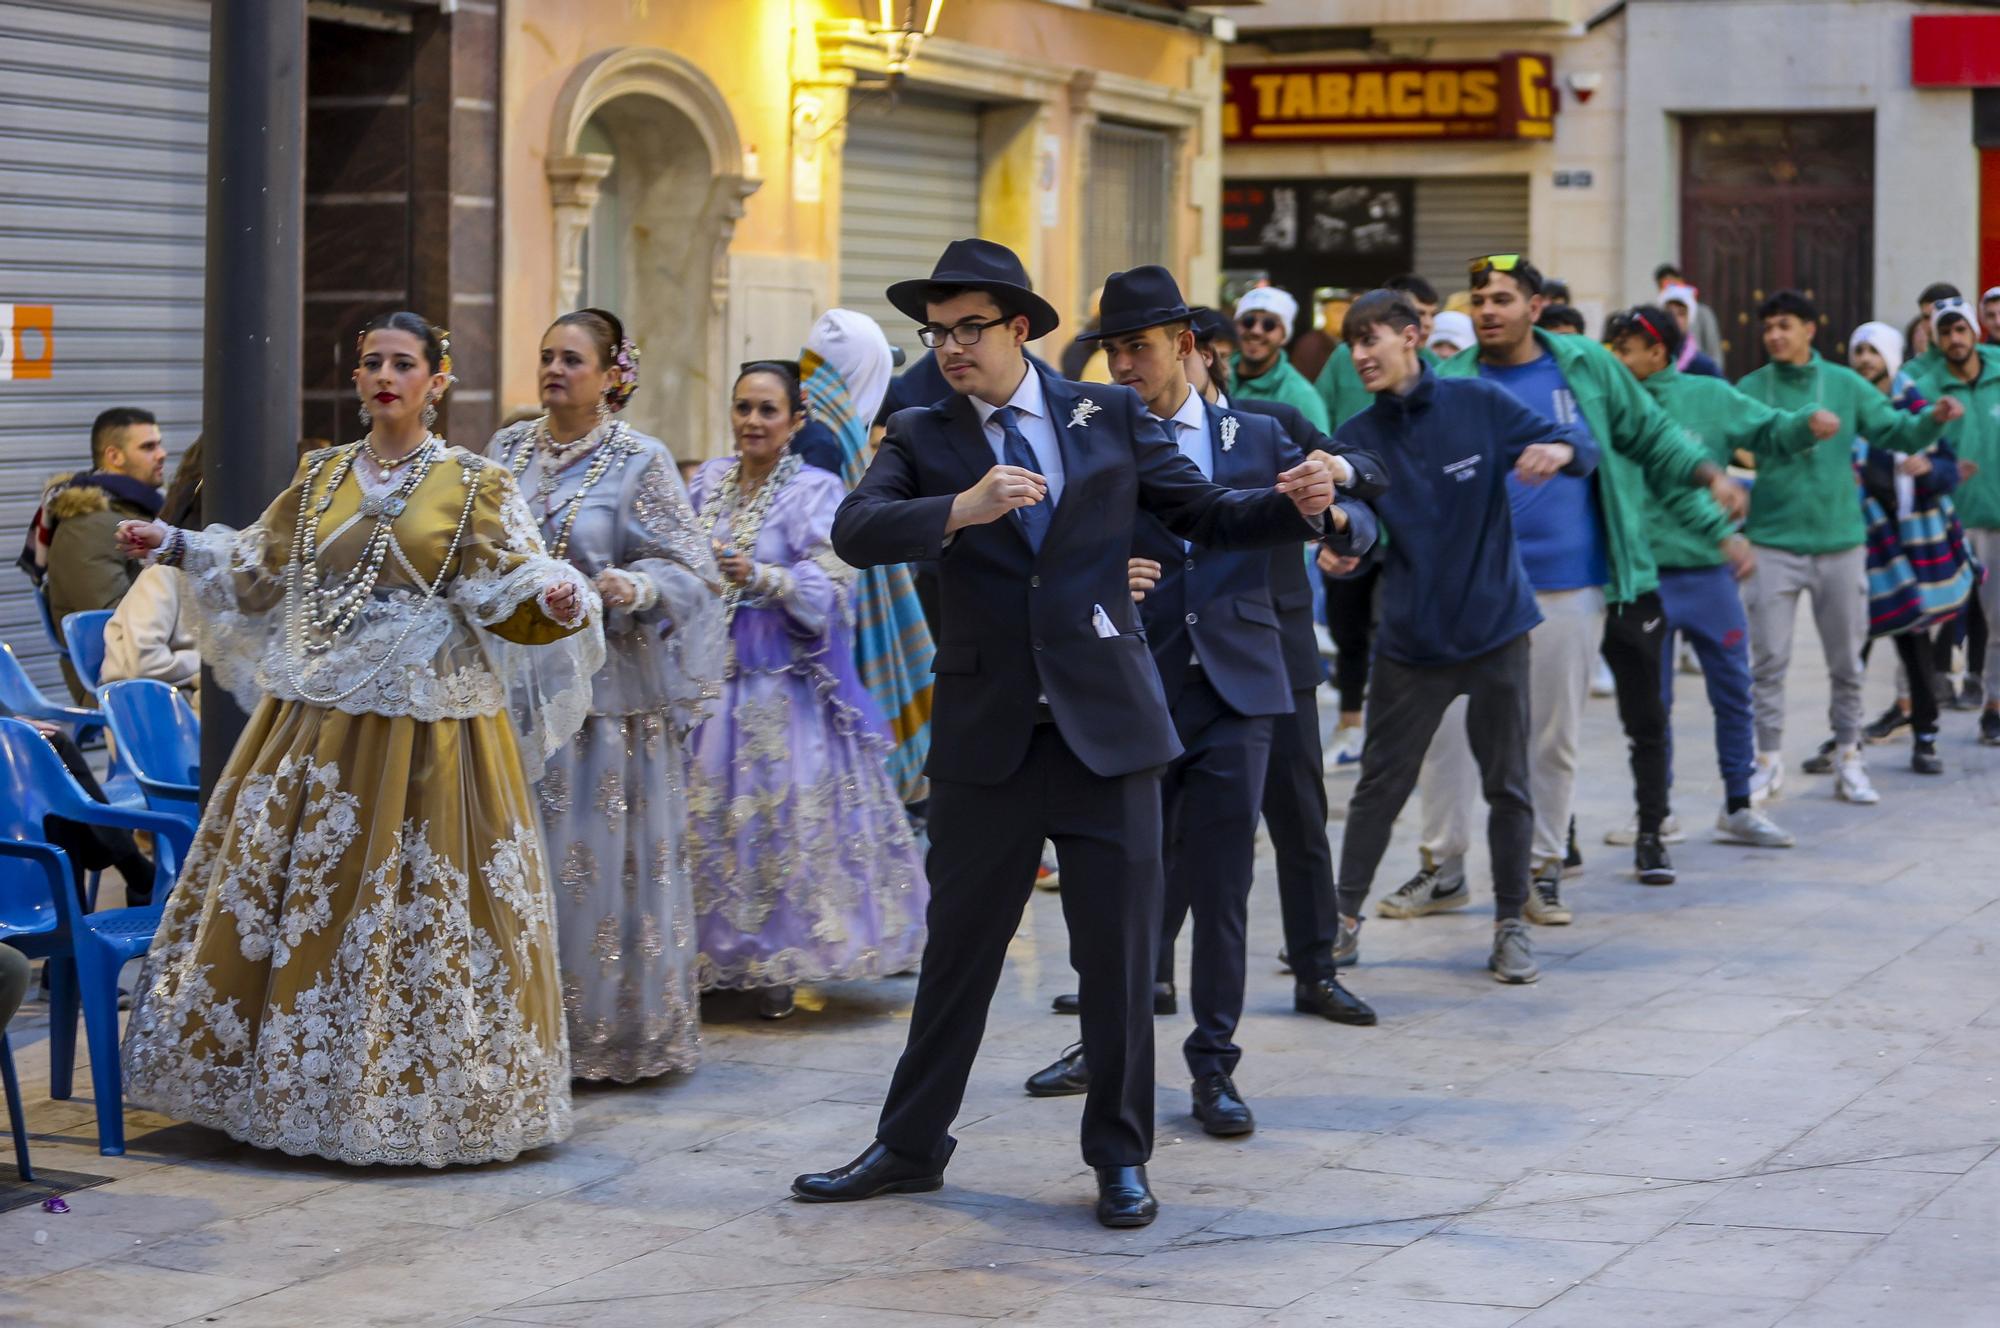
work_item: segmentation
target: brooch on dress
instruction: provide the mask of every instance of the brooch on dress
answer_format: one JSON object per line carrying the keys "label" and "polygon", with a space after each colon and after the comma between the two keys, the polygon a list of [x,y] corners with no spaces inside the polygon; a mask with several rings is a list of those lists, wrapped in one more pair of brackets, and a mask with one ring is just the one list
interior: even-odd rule
{"label": "brooch on dress", "polygon": [[1221,442],[1221,450],[1226,453],[1230,451],[1234,444],[1239,425],[1239,421],[1234,416],[1226,416],[1222,419],[1220,428]]}
{"label": "brooch on dress", "polygon": [[1074,428],[1082,424],[1086,424],[1090,417],[1102,409],[1099,403],[1088,398],[1079,401],[1075,407],[1066,427]]}
{"label": "brooch on dress", "polygon": [[385,516],[392,520],[401,516],[406,509],[407,504],[404,496],[393,491],[385,494],[365,496],[360,506],[360,513],[363,518],[373,519]]}

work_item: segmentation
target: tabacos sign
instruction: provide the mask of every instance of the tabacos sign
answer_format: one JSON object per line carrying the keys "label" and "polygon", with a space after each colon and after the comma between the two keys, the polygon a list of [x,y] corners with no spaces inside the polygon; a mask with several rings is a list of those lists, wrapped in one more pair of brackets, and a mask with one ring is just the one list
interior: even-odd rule
{"label": "tabacos sign", "polygon": [[1511,140],[1552,138],[1556,103],[1550,55],[1509,51],[1490,61],[1237,66],[1225,70],[1224,140],[1231,143],[1479,139]]}

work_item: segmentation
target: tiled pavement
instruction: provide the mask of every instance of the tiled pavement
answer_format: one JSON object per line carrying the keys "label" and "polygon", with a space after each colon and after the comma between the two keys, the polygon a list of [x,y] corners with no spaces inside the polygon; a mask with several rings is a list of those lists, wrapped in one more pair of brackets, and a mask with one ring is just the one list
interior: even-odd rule
{"label": "tiled pavement", "polygon": [[[826,990],[792,1023],[765,1026],[728,1003],[712,1009],[705,1067],[683,1080],[580,1092],[573,1140],[514,1164],[441,1174],[367,1172],[259,1153],[135,1112],[128,1157],[97,1157],[88,1095],[51,1103],[38,1006],[16,1028],[39,1164],[116,1178],[72,1197],[70,1214],[0,1214],[0,1323],[38,1325],[731,1325],[895,1328],[977,1322],[1470,1328],[1656,1325],[1939,1328],[2000,1322],[2000,752],[1973,744],[1969,715],[1949,717],[1946,780],[1908,775],[1903,746],[1874,748],[1880,808],[1837,805],[1824,780],[1797,777],[1777,812],[1804,846],[1766,854],[1706,842],[1717,794],[1697,679],[1680,679],[1681,885],[1639,888],[1599,835],[1625,817],[1629,786],[1610,702],[1592,703],[1580,809],[1589,871],[1572,886],[1577,924],[1536,933],[1545,971],[1538,986],[1501,989],[1482,972],[1488,925],[1477,914],[1370,924],[1354,985],[1381,1009],[1379,1029],[1351,1030],[1289,1014],[1266,856],[1256,898],[1242,1084],[1261,1126],[1241,1142],[1206,1139],[1188,1121],[1177,1044],[1186,1020],[1161,1021],[1157,1225],[1131,1233],[1096,1227],[1075,1146],[1076,1100],[1029,1101],[1019,1081],[1064,1046],[1075,1025],[1046,1012],[1069,978],[1057,901],[1040,895],[1016,943],[961,1122],[958,1156],[941,1194],[837,1207],[797,1206],[784,1196],[793,1173],[845,1160],[865,1142],[907,1019],[909,980]],[[1794,696],[1793,758],[1811,751],[1825,693],[1810,680]],[[1414,858],[1408,815],[1385,875],[1391,888]]]}

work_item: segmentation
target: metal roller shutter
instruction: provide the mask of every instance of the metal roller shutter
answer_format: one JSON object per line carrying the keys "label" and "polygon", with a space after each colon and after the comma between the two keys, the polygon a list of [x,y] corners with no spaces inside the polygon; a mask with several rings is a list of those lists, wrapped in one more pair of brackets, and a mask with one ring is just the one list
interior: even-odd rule
{"label": "metal roller shutter", "polygon": [[1417,178],[1414,186],[1414,270],[1432,283],[1442,298],[1467,286],[1467,263],[1471,258],[1498,253],[1529,252],[1529,194],[1526,176]]}
{"label": "metal roller shutter", "polygon": [[[0,380],[0,561],[11,563],[44,482],[51,473],[88,468],[90,421],[109,405],[137,405],[156,412],[171,454],[183,452],[200,429],[209,4],[195,0],[0,0],[0,304],[52,309],[53,363],[48,377]],[[61,690],[55,663],[38,623],[28,580],[10,567],[0,568],[0,633],[44,686]]]}
{"label": "metal roller shutter", "polygon": [[1091,129],[1089,158],[1090,202],[1084,222],[1084,284],[1094,288],[1113,272],[1147,264],[1170,265],[1168,226],[1170,207],[1172,137],[1166,131],[1102,122]]}
{"label": "metal roller shutter", "polygon": [[900,97],[893,109],[877,98],[858,99],[847,121],[842,170],[840,258],[840,304],[877,319],[893,345],[901,346],[912,361],[924,353],[913,323],[887,303],[883,292],[892,282],[927,273],[948,242],[977,235],[980,185],[979,116],[967,103]]}

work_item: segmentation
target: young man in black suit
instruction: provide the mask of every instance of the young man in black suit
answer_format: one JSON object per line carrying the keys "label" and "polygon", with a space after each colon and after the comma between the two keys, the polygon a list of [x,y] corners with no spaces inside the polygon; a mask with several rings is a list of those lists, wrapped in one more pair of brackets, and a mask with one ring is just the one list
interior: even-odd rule
{"label": "young man in black suit", "polygon": [[[1166,902],[1154,990],[1172,992],[1175,940],[1191,910],[1195,928],[1189,991],[1196,1026],[1183,1047],[1192,1078],[1192,1113],[1207,1133],[1227,1137],[1251,1132],[1255,1118],[1232,1081],[1241,1052],[1232,1039],[1244,1004],[1248,896],[1253,874],[1255,834],[1276,728],[1293,725],[1295,700],[1271,587],[1274,558],[1298,563],[1303,582],[1303,546],[1229,552],[1193,547],[1149,516],[1141,519],[1129,572],[1184,753],[1167,770],[1164,783]],[[1192,388],[1184,366],[1194,351],[1193,316],[1167,270],[1150,266],[1114,274],[1103,285],[1099,330],[1084,335],[1103,342],[1113,380],[1138,391],[1153,416],[1172,428],[1180,451],[1216,482],[1238,489],[1266,489],[1305,454],[1273,418],[1215,406]],[[1337,502],[1329,545],[1344,554],[1362,554],[1372,543],[1373,513],[1356,500]],[[1084,1091],[1090,1078],[1084,1053],[1076,1048],[1027,1082],[1031,1095],[1048,1096]],[[1343,480],[1354,478],[1351,464],[1322,455]],[[1352,1001],[1350,1019],[1358,1023],[1365,1008]]]}
{"label": "young man in black suit", "polygon": [[961,240],[950,245],[930,275],[890,287],[890,303],[921,322],[954,396],[895,415],[868,474],[840,506],[833,548],[852,565],[933,559],[939,566],[943,624],[933,721],[929,936],[908,1039],[871,1146],[847,1166],[794,1180],[801,1199],[839,1201],[938,1188],[955,1142],[949,1136],[1006,954],[1030,892],[1044,839],[1055,842],[1082,1003],[1082,1036],[1095,1073],[1081,1122],[1084,1160],[1097,1170],[1099,1220],[1111,1226],[1145,1226],[1158,1212],[1144,1170],[1152,1145],[1153,1084],[1152,975],[1162,908],[1160,769],[1181,754],[1163,691],[1128,591],[1128,560],[1141,510],[1160,518],[1175,535],[1215,547],[1269,547],[1324,536],[1333,483],[1321,462],[1303,461],[1263,492],[1236,492],[1207,481],[1128,388],[1067,383],[1028,365],[1021,348],[1059,324],[1011,251],[987,241]]}

